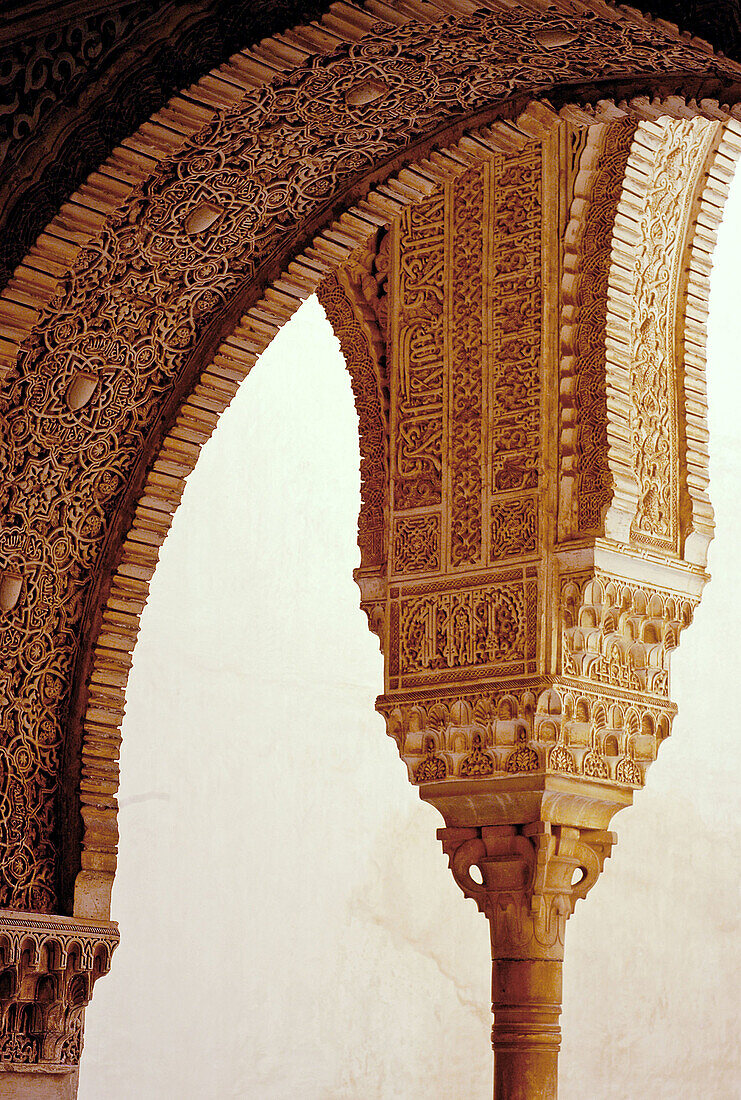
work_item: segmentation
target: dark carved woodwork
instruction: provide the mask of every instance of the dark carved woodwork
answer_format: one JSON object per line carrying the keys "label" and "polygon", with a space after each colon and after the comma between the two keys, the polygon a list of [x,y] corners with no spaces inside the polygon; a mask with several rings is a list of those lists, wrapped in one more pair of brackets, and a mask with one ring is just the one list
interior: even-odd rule
{"label": "dark carved woodwork", "polygon": [[737,0],[644,0],[633,5],[644,13],[676,23],[681,31],[685,31],[708,40],[715,50],[737,60],[741,57],[741,3]]}

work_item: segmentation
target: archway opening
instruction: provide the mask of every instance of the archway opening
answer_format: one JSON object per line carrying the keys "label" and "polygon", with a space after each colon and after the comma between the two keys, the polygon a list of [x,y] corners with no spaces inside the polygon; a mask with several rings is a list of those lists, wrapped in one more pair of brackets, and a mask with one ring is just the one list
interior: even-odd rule
{"label": "archway opening", "polygon": [[490,1088],[487,931],[473,907],[463,905],[433,835],[440,817],[418,798],[373,702],[382,687],[382,657],[362,611],[351,571],[357,565],[358,433],[350,383],[337,343],[318,303],[313,297],[285,325],[242,387],[198,461],[160,557],[134,656],[123,733],[119,863],[111,911],[123,934],[115,965],[88,1012],[79,1096],[185,1100],[209,1097],[414,1097],[425,1063],[440,1083],[476,1095]]}

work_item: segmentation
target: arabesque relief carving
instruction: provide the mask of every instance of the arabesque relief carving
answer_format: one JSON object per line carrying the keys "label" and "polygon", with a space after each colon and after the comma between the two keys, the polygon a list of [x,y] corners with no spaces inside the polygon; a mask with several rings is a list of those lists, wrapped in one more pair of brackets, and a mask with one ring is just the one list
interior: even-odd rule
{"label": "arabesque relief carving", "polygon": [[651,198],[644,211],[641,228],[642,254],[638,257],[630,325],[633,348],[630,379],[631,405],[630,427],[639,501],[630,531],[632,542],[675,551],[680,550],[680,481],[679,460],[681,424],[677,406],[682,397],[682,380],[677,371],[676,318],[682,275],[687,207],[693,202],[697,179],[715,138],[715,129],[700,120],[677,120],[666,125],[654,163],[662,166],[653,177]]}
{"label": "arabesque relief carving", "polygon": [[451,567],[476,566],[481,562],[483,546],[482,530],[483,486],[482,454],[483,372],[484,244],[481,228],[484,223],[486,173],[480,169],[472,169],[454,181],[450,203],[452,223],[450,248],[452,253],[452,281],[450,295],[450,345],[448,370],[443,373],[449,375],[450,521],[450,563]]}
{"label": "arabesque relief carving", "polygon": [[[492,938],[495,1096],[520,1096],[522,1080],[539,1080],[543,1096],[555,1096],[565,926],[574,904],[595,882],[616,837],[607,826],[645,779],[677,711],[669,697],[669,659],[696,608],[706,577],[696,552],[683,557],[684,535],[692,530],[692,494],[687,490],[683,293],[703,227],[692,221],[705,195],[714,191],[730,149],[720,122],[688,113],[682,102],[676,118],[643,120],[624,114],[579,137],[562,123],[562,141],[523,141],[506,156],[493,151],[402,219],[392,242],[400,269],[411,224],[418,241],[425,213],[446,235],[436,249],[434,321],[426,331],[425,358],[446,378],[434,454],[440,463],[440,505],[431,516],[419,510],[415,555],[393,554],[385,592],[373,589],[374,620],[386,655],[386,692],[377,702],[422,797],[440,810],[448,826],[439,832],[458,884],[489,918]],[[553,239],[553,211],[543,203],[543,180],[574,178],[568,235],[558,239],[565,273],[562,283],[540,281]],[[391,281],[386,300],[395,342],[385,356],[393,393],[407,369],[407,331],[417,323],[407,310],[403,286]],[[619,528],[609,508],[621,476],[632,494],[632,516]],[[493,309],[469,308],[461,328],[456,311],[461,284]],[[544,487],[539,472],[557,468],[569,484]],[[613,291],[632,279],[629,313]],[[477,217],[458,219],[455,205],[462,194]],[[622,433],[624,450],[615,455],[607,447],[609,432]],[[645,176],[640,205],[634,198],[631,170]],[[439,559],[438,522],[450,532],[443,561]],[[550,336],[542,317],[561,316],[561,331]],[[558,382],[558,423],[552,417],[553,372]],[[637,223],[632,237],[624,231],[627,210]],[[465,493],[458,490],[466,463],[470,466]],[[623,476],[622,462],[630,461],[633,481]],[[501,471],[513,472],[513,483],[499,481]],[[487,572],[479,564],[488,539]],[[623,339],[619,349],[609,343],[611,332]],[[491,475],[480,476],[486,452]],[[563,163],[575,149],[576,165]]]}
{"label": "arabesque relief carving", "polygon": [[[702,312],[684,309],[688,286],[705,302],[713,238],[741,140],[731,109],[741,94],[741,68],[635,13],[574,2],[554,12],[492,1],[476,12],[431,10],[435,23],[400,13],[394,26],[358,9],[353,32],[330,53],[324,45],[208,121],[176,154],[161,159],[74,254],[71,269],[7,337],[19,352],[0,393],[5,428],[0,449],[0,641],[4,653],[0,755],[0,905],[16,911],[14,927],[73,904],[77,915],[106,921],[116,854],[117,753],[126,678],[149,580],[188,471],[236,387],[287,315],[317,286],[348,363],[359,416],[362,484],[358,585],[385,656],[385,686],[378,705],[421,796],[441,811],[454,875],[490,920],[495,967],[495,1048],[501,1097],[532,1062],[536,1018],[508,1032],[508,1004],[535,998],[541,977],[553,995],[541,1070],[554,1096],[564,928],[574,902],[592,885],[613,842],[610,818],[631,800],[672,723],[667,661],[701,594],[711,523],[703,442]],[[6,1018],[20,1060],[26,1038],[63,1033],[41,1012],[37,990]],[[36,1043],[43,1064],[70,1061],[81,1000],[69,991],[56,997],[67,1053]],[[637,79],[660,97],[632,99]],[[59,971],[53,951],[42,965],[43,977]]]}
{"label": "arabesque relief carving", "polygon": [[[440,432],[442,511],[451,514],[449,567],[438,564],[437,514],[413,516],[419,536],[414,555],[400,553],[398,518],[387,598],[387,693],[379,703],[415,782],[424,782],[432,770],[453,779],[475,748],[490,750],[491,775],[540,768],[639,787],[662,739],[668,735],[675,710],[668,698],[668,659],[683,627],[690,622],[703,577],[691,564],[674,590],[647,579],[642,586],[602,570],[572,573],[563,558],[560,589],[550,605],[554,621],[550,656],[537,627],[545,599],[540,570],[528,564],[539,551],[538,531],[552,523],[537,489],[524,495],[496,492],[499,455],[520,444],[533,471],[550,464],[539,432],[546,352],[540,336],[541,166],[546,147],[527,142],[502,171],[503,155],[469,171],[417,208],[414,235],[427,210],[434,226],[449,225],[451,259],[437,271],[439,311],[450,327],[436,323],[428,332],[430,358],[440,363],[460,357],[454,299],[460,279],[455,256],[466,255],[470,286],[483,266],[493,271],[492,298],[499,301],[503,271],[508,275],[502,296],[510,314],[521,320],[511,336],[486,342],[483,312],[470,311],[468,357],[480,363],[475,397],[469,398],[471,383],[451,369],[451,392],[465,395],[466,406],[450,398]],[[503,568],[453,581],[461,562],[455,552],[456,480],[464,440],[472,467],[481,469],[480,453],[470,440],[488,438],[492,457],[490,562],[506,559]],[[470,222],[470,233],[489,250],[462,244],[455,214],[456,199],[485,180],[492,228],[482,232],[481,219]],[[405,331],[409,321],[403,281],[398,302],[393,287],[389,304],[398,332],[391,370],[407,371]],[[600,125],[600,158],[607,181],[614,180],[615,152],[626,160],[634,127],[619,121],[615,142],[606,142]],[[592,390],[602,392],[590,415],[603,409],[602,437],[606,437],[606,365],[587,356]],[[716,130],[714,124],[699,119],[693,128],[703,132],[704,143],[696,143],[693,167],[705,166]],[[595,192],[606,212],[601,221],[611,226],[618,199],[611,184],[601,181]],[[415,586],[413,574],[423,568],[439,577]],[[408,221],[402,220],[395,247],[404,251]],[[468,409],[469,431],[462,436],[459,426],[460,407]],[[672,123],[666,133],[676,141],[689,124]],[[455,721],[450,706],[455,699],[469,718]],[[497,719],[504,698],[516,701],[505,705],[508,730]],[[480,539],[487,537],[473,493]],[[421,547],[424,532],[429,533],[427,560]],[[676,169],[684,180],[688,167],[678,160]],[[584,248],[591,248],[592,232],[581,237]],[[477,680],[488,688],[471,697]],[[591,461],[592,436],[588,436],[586,462]],[[523,319],[536,318],[531,331]],[[582,403],[582,422],[590,414]]]}
{"label": "arabesque relief carving", "polygon": [[[214,119],[180,155],[157,166],[93,240],[79,249],[73,270],[61,284],[25,344],[1,397],[7,425],[2,451],[4,539],[0,568],[23,574],[23,593],[3,621],[3,646],[11,661],[6,688],[6,753],[19,744],[32,760],[25,796],[32,808],[14,848],[0,857],[0,903],[18,908],[51,911],[56,905],[57,852],[52,810],[72,699],[71,684],[80,649],[86,603],[101,563],[115,553],[107,540],[143,454],[152,455],[165,408],[188,377],[191,352],[237,293],[245,309],[261,284],[261,260],[286,247],[286,228],[311,224],[328,199],[440,126],[520,90],[530,95],[564,81],[584,82],[589,71],[616,82],[638,70],[656,74],[670,69],[710,81],[733,81],[736,67],[641,21],[580,10],[560,23],[561,45],[542,44],[548,15],[496,6],[492,11],[433,24],[373,25],[371,33],[297,68]],[[407,508],[432,500],[439,491],[434,467],[436,420],[431,415],[407,427],[404,462],[428,464],[424,489],[408,490]],[[116,791],[92,764],[83,780],[83,818],[98,821],[94,865],[101,869],[114,825],[102,823],[97,808]],[[520,431],[494,459],[498,489],[515,491],[536,478],[525,454],[533,442]],[[116,665],[116,653],[130,651],[137,629],[122,610],[118,624],[99,639]],[[229,374],[203,388],[195,403],[205,414],[222,407],[234,388]],[[97,742],[115,741],[107,717],[122,706],[111,683],[110,702],[90,716]],[[194,462],[201,436],[200,417],[191,417],[178,450],[188,464]],[[371,81],[387,89],[374,98],[349,94]],[[162,542],[159,509],[154,509],[150,539]],[[32,730],[23,728],[27,713],[43,714]],[[19,802],[6,780],[4,803]],[[77,403],[86,386],[91,388],[84,405]],[[444,548],[452,535],[440,528]],[[40,662],[39,643],[49,655]]]}

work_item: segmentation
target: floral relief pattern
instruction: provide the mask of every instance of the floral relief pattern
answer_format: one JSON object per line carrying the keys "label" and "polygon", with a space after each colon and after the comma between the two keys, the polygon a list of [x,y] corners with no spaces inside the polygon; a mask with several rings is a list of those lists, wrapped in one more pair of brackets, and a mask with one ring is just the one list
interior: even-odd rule
{"label": "floral relief pattern", "polygon": [[450,560],[453,567],[477,565],[482,557],[482,497],[483,491],[482,458],[483,367],[482,314],[483,280],[484,181],[489,177],[481,165],[456,179],[452,189],[452,228],[451,349],[449,368],[451,393],[450,406],[451,539]]}
{"label": "floral relief pattern", "polygon": [[493,194],[494,243],[493,274],[490,291],[495,351],[493,367],[493,397],[491,418],[492,488],[495,498],[500,494],[537,488],[540,444],[541,268],[542,170],[540,145],[529,144],[519,155],[497,158]]}
{"label": "floral relief pattern", "polygon": [[394,346],[396,370],[397,402],[394,490],[394,505],[397,510],[440,503],[442,491],[443,391],[444,364],[443,343],[445,282],[445,195],[440,193],[425,203],[407,210],[402,218],[397,240],[399,278],[397,295],[399,316]]}
{"label": "floral relief pattern", "polygon": [[400,601],[400,619],[398,667],[410,684],[409,674],[436,673],[447,669],[496,668],[501,674],[524,672],[527,660],[533,656],[534,640],[527,629],[530,608],[537,598],[536,585],[519,574],[513,574],[485,587],[465,588],[450,592],[408,595]]}
{"label": "floral relief pattern", "polygon": [[441,564],[440,547],[440,516],[436,513],[398,518],[395,523],[394,536],[393,570],[397,573],[409,573],[438,570]]}

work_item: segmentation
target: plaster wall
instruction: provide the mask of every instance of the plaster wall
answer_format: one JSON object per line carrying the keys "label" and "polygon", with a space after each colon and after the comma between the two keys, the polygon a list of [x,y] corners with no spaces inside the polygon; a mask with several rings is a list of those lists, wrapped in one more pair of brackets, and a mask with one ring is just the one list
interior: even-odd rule
{"label": "plaster wall", "polygon": [[[122,763],[120,862],[112,906],[123,937],[110,975],[98,984],[87,1018],[80,1100],[421,1100],[489,1097],[491,1092],[488,932],[486,923],[453,883],[434,833],[442,820],[418,798],[372,704],[382,685],[382,658],[357,604],[355,523],[359,502],[357,431],[348,376],[319,305],[312,299],[274,341],[221,421],[190,480],[155,576],[129,683]],[[710,392],[712,493],[719,528],[711,553],[712,583],[672,662],[672,693],[681,713],[634,807],[615,818],[619,843],[602,877],[568,924],[560,1100],[733,1100],[741,1086],[738,1050],[741,924],[738,893],[741,825],[737,794],[741,755],[736,691],[741,679],[741,587],[737,584],[741,523],[741,387],[736,376],[741,327],[738,293],[741,205],[741,177],[734,185],[717,254],[711,314]]]}

